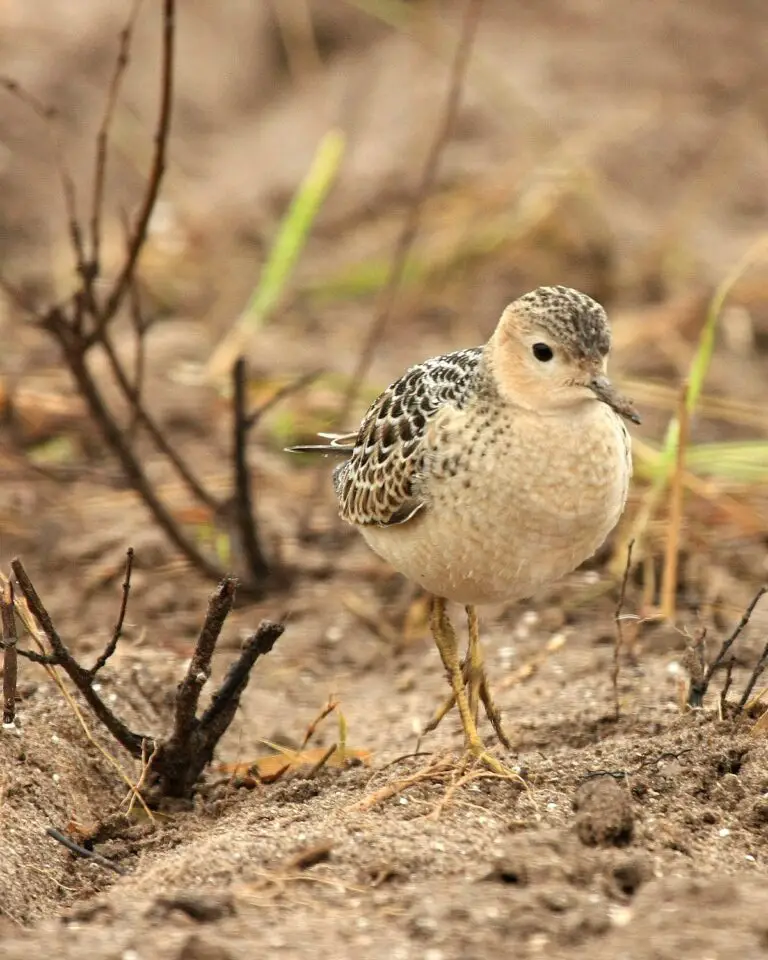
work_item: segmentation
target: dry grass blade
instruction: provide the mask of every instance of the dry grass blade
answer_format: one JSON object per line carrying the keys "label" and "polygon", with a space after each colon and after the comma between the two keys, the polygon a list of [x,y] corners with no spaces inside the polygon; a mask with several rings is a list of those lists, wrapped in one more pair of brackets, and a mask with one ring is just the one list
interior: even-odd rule
{"label": "dry grass blade", "polygon": [[[661,593],[661,614],[669,622],[673,622],[675,614],[681,529],[683,518],[683,504],[685,459],[689,433],[689,416],[688,403],[689,387],[687,381],[681,390],[678,415],[679,430],[677,437],[675,464],[669,499],[669,517]],[[625,581],[627,573],[625,569]]]}
{"label": "dry grass blade", "polygon": [[620,716],[619,680],[620,666],[620,656],[624,649],[623,619],[622,615],[626,597],[626,592],[629,575],[631,569],[632,551],[635,543],[631,540],[627,547],[626,561],[617,604],[614,616],[615,626],[615,636],[612,672],[612,685],[614,701],[614,714],[617,722]]}
{"label": "dry grass blade", "polygon": [[351,805],[348,809],[355,812],[364,812],[384,801],[398,795],[418,783],[443,780],[455,767],[455,761],[450,756],[435,759],[426,767],[407,777],[392,782],[384,786],[367,797]]}
{"label": "dry grass blade", "polygon": [[[764,235],[752,244],[720,284],[713,295],[688,372],[688,389],[686,401],[686,410],[689,418],[696,411],[714,351],[715,339],[720,319],[725,305],[735,286],[748,270],[763,257],[768,249],[768,235]],[[680,420],[676,415],[668,424],[663,448],[659,456],[651,485],[645,494],[639,510],[634,517],[624,538],[618,539],[611,565],[616,575],[622,564],[628,539],[636,542],[637,552],[641,552],[642,540],[659,504],[673,470],[679,444]]]}

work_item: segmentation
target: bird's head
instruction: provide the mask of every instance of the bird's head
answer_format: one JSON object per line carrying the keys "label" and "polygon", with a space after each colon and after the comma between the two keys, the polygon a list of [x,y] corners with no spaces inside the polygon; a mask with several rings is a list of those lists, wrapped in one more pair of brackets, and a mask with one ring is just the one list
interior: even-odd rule
{"label": "bird's head", "polygon": [[616,391],[606,374],[611,343],[610,328],[604,308],[587,295],[567,287],[539,287],[514,301],[506,308],[489,343],[490,367],[502,396],[523,407],[545,414],[598,401],[606,404],[622,417],[640,424],[640,418],[631,401]]}

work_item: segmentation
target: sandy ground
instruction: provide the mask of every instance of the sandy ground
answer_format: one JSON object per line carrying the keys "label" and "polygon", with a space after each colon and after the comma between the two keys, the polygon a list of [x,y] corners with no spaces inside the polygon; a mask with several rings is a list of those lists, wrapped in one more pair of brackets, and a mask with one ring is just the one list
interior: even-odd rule
{"label": "sandy ground", "polygon": [[[445,960],[503,955],[575,958],[752,958],[768,950],[768,929],[759,877],[765,875],[768,801],[765,740],[750,733],[754,717],[718,717],[719,674],[702,711],[680,711],[685,636],[671,627],[646,624],[620,659],[616,692],[612,680],[618,588],[606,569],[611,545],[585,568],[526,605],[482,611],[482,629],[490,677],[513,737],[521,783],[502,782],[460,765],[458,724],[452,716],[416,750],[416,732],[445,695],[445,683],[424,622],[423,600],[337,523],[327,483],[313,513],[308,540],[297,534],[316,475],[280,453],[284,442],[324,426],[338,402],[338,384],[327,377],[266,418],[250,450],[257,511],[268,554],[287,574],[263,602],[239,605],[226,626],[215,664],[217,678],[259,619],[287,617],[285,636],[256,669],[240,710],[195,801],[146,815],[134,809],[114,759],[134,782],[139,769],[84,712],[92,741],[51,679],[39,667],[22,667],[19,736],[0,737],[0,934],[4,959],[91,956],[96,960],[239,960],[264,950],[299,960],[317,956]],[[542,281],[572,283],[604,299],[614,319],[617,377],[678,386],[712,289],[764,226],[768,193],[764,131],[767,23],[758,4],[547,2],[528,12],[488,2],[463,105],[416,248],[429,276],[404,291],[365,386],[369,395],[419,358],[486,339],[503,304]],[[163,206],[144,265],[145,296],[160,320],[148,336],[145,396],[179,449],[213,489],[227,483],[228,427],[225,405],[185,373],[206,358],[252,287],[278,218],[325,130],[337,124],[349,137],[344,165],[298,271],[292,296],[252,345],[249,360],[257,397],[321,362],[337,376],[351,370],[374,308],[370,293],[341,294],[338,281],[364,260],[387,259],[434,128],[458,6],[448,3],[414,40],[343,1],[311,4],[322,65],[288,58],[269,6],[242,1],[215,15],[208,4],[188,2],[180,15],[176,113]],[[109,636],[117,612],[123,551],[133,544],[137,558],[125,638],[102,678],[103,696],[134,726],[162,734],[212,586],[181,563],[129,491],[80,408],[52,344],[5,304],[0,315],[0,377],[28,414],[1,428],[0,541],[3,563],[20,553],[70,647],[90,663]],[[83,197],[88,197],[92,141],[124,12],[121,5],[90,0],[74,7],[17,1],[3,9],[2,70],[61,111],[63,150]],[[67,289],[60,195],[44,130],[10,97],[0,109],[0,244],[5,274],[33,292]],[[681,629],[707,623],[712,654],[766,574],[765,504],[746,491],[730,507],[700,498],[687,505],[678,619]],[[719,339],[707,390],[758,410],[740,425],[703,416],[693,424],[695,441],[764,436],[768,334],[765,280],[759,271],[741,288]],[[148,4],[142,15],[114,133],[107,265],[120,250],[118,207],[135,201],[146,162],[155,98],[157,27]],[[296,746],[331,695],[340,701],[351,747],[371,754],[366,761],[262,783],[234,779],[217,764],[253,761],[273,742]],[[763,646],[768,617],[758,611],[738,647],[730,701],[737,697]],[[87,838],[125,874],[74,857],[44,834],[49,826]],[[44,440],[67,439],[66,480],[33,470],[26,457]],[[646,408],[640,438],[659,440],[675,394]],[[640,611],[649,568],[629,580],[625,610]],[[339,731],[333,715],[321,725],[312,745],[329,746]],[[147,448],[147,472],[163,484],[168,470]],[[647,550],[657,572],[662,529],[653,527]],[[40,394],[55,396],[56,417],[38,412]],[[129,356],[131,336],[119,326],[117,348]]]}

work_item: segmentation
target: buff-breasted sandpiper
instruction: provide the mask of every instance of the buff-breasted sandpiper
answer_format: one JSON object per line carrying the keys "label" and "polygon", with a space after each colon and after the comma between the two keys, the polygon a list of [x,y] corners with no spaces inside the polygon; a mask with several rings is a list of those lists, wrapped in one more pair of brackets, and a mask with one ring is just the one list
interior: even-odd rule
{"label": "buff-breasted sandpiper", "polygon": [[[430,727],[456,702],[469,751],[497,773],[509,772],[485,747],[476,728],[480,701],[504,746],[510,747],[488,687],[479,642],[475,604],[521,600],[571,571],[595,553],[617,522],[625,506],[632,469],[630,439],[623,419],[640,422],[632,403],[616,391],[606,375],[611,330],[603,307],[587,295],[563,286],[541,287],[507,306],[487,344],[443,355],[414,365],[373,402],[357,431],[342,435],[322,435],[326,443],[290,448],[343,456],[332,475],[341,518],[359,529],[371,548],[401,573],[433,595],[431,629],[452,687],[452,696]],[[447,600],[465,605],[469,626],[469,647],[464,664],[460,662],[456,636],[445,609]]]}

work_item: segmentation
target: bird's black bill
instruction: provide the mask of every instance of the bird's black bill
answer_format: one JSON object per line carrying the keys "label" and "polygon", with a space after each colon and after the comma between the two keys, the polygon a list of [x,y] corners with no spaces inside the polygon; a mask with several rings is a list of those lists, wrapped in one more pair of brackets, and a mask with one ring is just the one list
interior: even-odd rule
{"label": "bird's black bill", "polygon": [[591,380],[589,386],[597,398],[608,405],[618,414],[636,424],[641,424],[641,419],[632,402],[615,390],[609,379],[603,376],[598,376]]}

